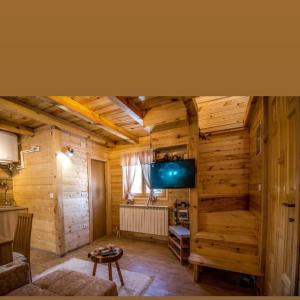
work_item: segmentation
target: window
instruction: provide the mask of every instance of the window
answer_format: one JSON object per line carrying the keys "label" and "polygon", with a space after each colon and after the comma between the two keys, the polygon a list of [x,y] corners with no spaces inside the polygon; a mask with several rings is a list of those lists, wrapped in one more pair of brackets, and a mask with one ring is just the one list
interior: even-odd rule
{"label": "window", "polygon": [[[134,168],[135,169],[131,171],[134,172],[135,170],[135,177],[132,186],[131,193],[132,193],[137,197],[148,197],[150,190],[147,186],[144,179],[142,172],[142,169],[140,165],[137,166],[130,166],[130,168]],[[161,197],[165,197],[166,195],[166,191],[162,189],[155,189],[154,192],[156,196]]]}

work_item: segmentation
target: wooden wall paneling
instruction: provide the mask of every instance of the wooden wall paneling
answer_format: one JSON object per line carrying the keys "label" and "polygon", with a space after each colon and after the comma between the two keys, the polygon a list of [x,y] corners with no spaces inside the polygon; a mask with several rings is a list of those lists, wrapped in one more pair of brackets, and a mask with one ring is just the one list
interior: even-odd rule
{"label": "wooden wall paneling", "polygon": [[[198,148],[199,134],[198,120],[195,118],[190,126],[190,130],[189,149],[189,158],[194,158],[196,162],[196,187],[189,190],[190,212],[189,210],[190,216],[190,233],[191,237],[190,252],[195,254],[196,250],[196,244],[193,242],[197,232],[199,231],[198,224],[198,194],[202,191],[200,186],[199,188],[199,171],[197,167],[199,164]],[[195,267],[195,272],[199,271],[198,267]]]}
{"label": "wooden wall paneling", "polygon": [[88,194],[88,183],[87,160],[87,140],[67,133],[63,132],[61,134],[61,150],[68,146],[74,149],[75,154],[72,158],[63,153],[61,154],[62,174],[63,205],[64,217],[65,239],[65,251],[67,252],[89,243],[89,217]]}
{"label": "wooden wall paneling", "polygon": [[[260,220],[249,209],[249,172],[250,144],[249,129],[244,127],[241,128],[237,126],[229,128],[223,124],[217,132],[205,135],[206,139],[199,138],[197,159],[198,185],[197,213],[195,217],[195,230],[191,231],[191,250],[190,262],[196,265],[211,267],[259,276],[263,275],[259,268],[258,233]],[[232,100],[219,98],[217,101],[221,108],[225,103],[229,104],[226,110],[230,113],[229,107],[237,103]],[[207,99],[200,104],[208,103],[214,107],[214,99]],[[241,105],[244,111],[246,101]],[[199,278],[199,274],[195,274],[195,278]],[[201,120],[201,111],[198,116]],[[195,267],[195,273],[199,268]]]}
{"label": "wooden wall paneling", "polygon": [[[249,209],[259,219],[258,238],[259,265],[261,272],[264,273],[265,267],[265,263],[266,217],[267,189],[266,191],[267,185],[267,151],[266,153],[267,145],[267,121],[268,119],[266,103],[264,97],[257,97],[251,102],[251,106],[249,109],[249,116],[247,119],[247,125],[249,126],[250,138],[250,165],[249,188]],[[261,291],[264,291],[264,281],[260,279],[258,283]],[[260,148],[259,154],[257,148]]]}
{"label": "wooden wall paneling", "polygon": [[227,133],[226,132],[216,135],[208,136],[207,140],[200,140],[199,143],[198,163],[199,181],[198,183],[201,188],[201,194],[244,194],[248,193],[249,172],[249,134],[247,128],[239,131]]}
{"label": "wooden wall paneling", "polygon": [[240,128],[244,126],[244,118],[246,113],[249,100],[249,96],[216,96],[209,98],[200,96],[195,98],[198,107],[199,121],[199,127],[201,130],[201,132],[208,132],[220,130],[225,129]]}
{"label": "wooden wall paneling", "polygon": [[23,136],[20,141],[22,150],[28,149],[35,145],[40,146],[40,152],[29,153],[24,156],[25,164],[25,168],[19,171],[15,171],[13,176],[14,198],[18,206],[28,207],[30,213],[34,214],[33,220],[32,237],[31,241],[32,247],[45,250],[56,253],[57,249],[56,213],[57,205],[55,162],[55,158],[53,144],[53,132],[50,128],[46,127],[36,131],[34,137]]}
{"label": "wooden wall paneling", "polygon": [[221,211],[244,210],[248,210],[249,208],[249,195],[247,194],[235,195],[236,194],[230,195],[231,194],[226,195],[226,194],[205,195],[201,194],[203,195],[199,195],[199,212],[216,212]]}
{"label": "wooden wall paneling", "polygon": [[109,161],[107,159],[105,166],[105,175],[106,193],[106,225],[107,235],[111,235],[113,231],[112,230],[112,216],[111,197],[111,178]]}
{"label": "wooden wall paneling", "polygon": [[[153,148],[170,146],[187,144],[189,141],[189,129],[185,126],[182,128],[178,128],[171,130],[161,131],[151,134],[151,137],[146,137],[140,138],[140,142],[139,145],[119,145],[109,151],[109,164],[111,180],[111,211],[112,229],[119,228],[119,205],[124,203],[122,192],[122,171],[120,163],[121,155],[128,152],[141,151],[150,149],[152,144]],[[165,198],[161,198],[155,203],[158,205],[167,205],[172,208],[176,200],[189,200],[189,189],[175,189],[173,190],[168,190]],[[145,198],[135,198],[135,204],[145,204],[148,200]]]}
{"label": "wooden wall paneling", "polygon": [[274,137],[277,133],[279,126],[276,112],[278,104],[275,97],[270,97],[268,100],[269,111],[268,126],[268,136],[269,134],[268,143],[268,170],[269,168],[268,177],[268,222],[267,249],[266,262],[265,293],[268,295],[273,295],[276,283],[274,285],[274,278],[276,270],[277,265],[275,262],[275,250],[276,252],[275,243],[275,217],[276,219],[275,210],[277,204],[274,198],[274,193],[271,189],[272,183],[276,178],[277,172],[273,172],[271,168],[273,162],[275,162],[278,156],[278,145],[275,140]]}
{"label": "wooden wall paneling", "polygon": [[[263,121],[262,140],[263,150],[262,155],[263,153],[262,164],[262,193],[261,206],[260,227],[259,240],[258,247],[259,245],[260,268],[261,272],[265,273],[266,259],[266,250],[268,230],[267,226],[268,220],[268,175],[269,177],[268,170],[268,164],[269,142],[269,128],[268,130],[269,122],[269,112],[268,101],[267,97],[263,97],[262,102],[263,100]],[[265,288],[264,284],[265,278],[259,282],[260,288],[264,293]]]}
{"label": "wooden wall paneling", "polygon": [[151,145],[154,149],[157,148],[180,145],[187,145],[189,142],[189,128],[188,126],[184,126],[182,127],[173,129],[164,130],[156,132],[153,132],[150,137],[150,141]]}
{"label": "wooden wall paneling", "polygon": [[147,127],[153,128],[158,125],[175,122],[188,119],[187,118],[187,113],[186,108],[183,102],[181,101],[176,101],[154,107],[149,110],[146,114],[144,118],[144,126]]}
{"label": "wooden wall paneling", "polygon": [[[263,99],[262,97],[257,100],[250,123],[249,129],[250,135],[250,170],[249,183],[250,205],[250,210],[254,213],[260,218],[261,212],[262,199],[263,179],[263,169],[264,147],[264,140],[263,142],[264,134],[264,110]],[[260,126],[260,153],[256,153],[257,149],[257,129],[258,131]]]}
{"label": "wooden wall paneling", "polygon": [[54,180],[55,180],[54,184],[56,188],[56,196],[57,200],[55,220],[56,226],[56,254],[61,255],[65,254],[65,239],[64,216],[63,193],[62,174],[61,151],[61,132],[57,129],[52,129],[53,143],[53,153],[55,157],[53,162],[54,176]]}

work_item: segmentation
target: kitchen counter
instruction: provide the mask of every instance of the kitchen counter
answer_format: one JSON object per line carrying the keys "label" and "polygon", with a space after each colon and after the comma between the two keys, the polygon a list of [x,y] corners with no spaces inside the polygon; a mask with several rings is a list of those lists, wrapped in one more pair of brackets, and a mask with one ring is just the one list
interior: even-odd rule
{"label": "kitchen counter", "polygon": [[0,206],[0,213],[3,212],[14,211],[21,210],[25,210],[23,209],[27,210],[27,208],[18,206]]}
{"label": "kitchen counter", "polygon": [[0,237],[7,239],[13,239],[16,226],[17,222],[17,217],[18,213],[24,213],[28,212],[28,208],[24,207],[20,207],[16,206],[17,207],[9,206],[11,207],[0,206]]}

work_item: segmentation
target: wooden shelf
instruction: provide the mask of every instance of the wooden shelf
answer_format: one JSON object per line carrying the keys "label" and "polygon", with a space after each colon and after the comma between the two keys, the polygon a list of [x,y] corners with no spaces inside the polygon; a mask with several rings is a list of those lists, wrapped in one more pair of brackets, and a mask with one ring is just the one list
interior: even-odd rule
{"label": "wooden shelf", "polygon": [[181,263],[183,263],[188,260],[190,247],[190,237],[189,230],[183,227],[184,226],[180,226],[176,225],[178,226],[170,226],[169,229],[169,246],[170,250],[174,253]]}
{"label": "wooden shelf", "polygon": [[178,249],[182,248],[186,248],[189,249],[189,245],[187,244],[180,245],[180,241],[174,237],[173,236],[169,236],[169,239],[175,244]]}
{"label": "wooden shelf", "polygon": [[173,245],[169,243],[169,249],[174,253],[176,257],[180,260],[181,258],[180,254],[178,254],[176,249],[178,249],[173,246],[171,246]]}

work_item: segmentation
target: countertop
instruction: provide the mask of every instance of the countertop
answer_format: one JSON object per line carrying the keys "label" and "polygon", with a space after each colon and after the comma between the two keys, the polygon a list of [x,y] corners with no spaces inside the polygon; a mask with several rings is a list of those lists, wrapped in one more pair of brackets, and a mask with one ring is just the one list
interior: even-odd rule
{"label": "countertop", "polygon": [[25,210],[29,209],[27,207],[13,206],[0,206],[0,213],[3,212],[14,211],[21,210]]}

